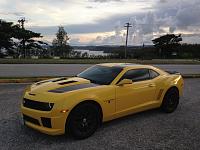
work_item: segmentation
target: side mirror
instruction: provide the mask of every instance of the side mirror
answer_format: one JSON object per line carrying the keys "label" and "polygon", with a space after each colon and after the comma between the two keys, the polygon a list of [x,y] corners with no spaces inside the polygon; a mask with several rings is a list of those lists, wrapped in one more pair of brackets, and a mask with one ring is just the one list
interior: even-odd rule
{"label": "side mirror", "polygon": [[134,82],[132,80],[128,79],[124,79],[122,80],[116,85],[121,86],[128,84],[132,84]]}

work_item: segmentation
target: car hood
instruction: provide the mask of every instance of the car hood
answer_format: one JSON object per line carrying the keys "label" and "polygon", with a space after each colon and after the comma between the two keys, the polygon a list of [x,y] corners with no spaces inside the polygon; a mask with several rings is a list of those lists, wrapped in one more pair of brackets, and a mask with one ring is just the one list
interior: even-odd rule
{"label": "car hood", "polygon": [[92,84],[89,80],[77,77],[69,78],[61,77],[63,78],[56,78],[48,80],[41,81],[33,84],[34,85],[31,85],[29,94],[33,94],[33,95],[38,93],[47,92],[62,93],[70,91],[77,90],[84,88],[92,87],[96,86],[96,84]]}

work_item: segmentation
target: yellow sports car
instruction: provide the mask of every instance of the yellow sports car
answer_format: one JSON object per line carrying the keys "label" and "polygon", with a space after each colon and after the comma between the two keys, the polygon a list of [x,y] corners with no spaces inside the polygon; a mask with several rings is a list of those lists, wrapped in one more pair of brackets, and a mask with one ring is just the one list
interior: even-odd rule
{"label": "yellow sports car", "polygon": [[173,112],[177,107],[179,102],[179,98],[182,94],[183,90],[183,77],[178,73],[174,72],[166,72],[152,66],[146,65],[119,63],[107,63],[95,65],[79,74],[75,77],[69,78],[62,77],[38,82],[26,88],[21,105],[21,108],[24,124],[41,132],[52,135],[56,135],[68,133],[75,138],[81,139],[86,138],[93,134],[101,123],[107,121],[131,114],[154,108],[161,108],[162,111],[169,113]]}

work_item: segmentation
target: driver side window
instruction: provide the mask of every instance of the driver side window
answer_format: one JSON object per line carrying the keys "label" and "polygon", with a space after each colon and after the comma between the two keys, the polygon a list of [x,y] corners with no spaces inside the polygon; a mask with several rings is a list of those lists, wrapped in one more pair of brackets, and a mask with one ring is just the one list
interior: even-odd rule
{"label": "driver side window", "polygon": [[146,80],[149,80],[150,79],[149,70],[147,69],[132,69],[134,70],[130,70],[125,73],[120,80],[120,81],[124,79],[129,79],[133,81],[134,82]]}

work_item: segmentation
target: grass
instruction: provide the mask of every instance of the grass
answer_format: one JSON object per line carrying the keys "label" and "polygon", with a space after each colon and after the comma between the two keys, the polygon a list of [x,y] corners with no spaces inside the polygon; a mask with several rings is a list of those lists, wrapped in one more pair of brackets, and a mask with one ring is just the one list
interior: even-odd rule
{"label": "grass", "polygon": [[107,63],[131,63],[148,64],[200,64],[200,60],[186,59],[157,59],[147,60],[129,59],[0,59],[0,64],[90,64]]}

